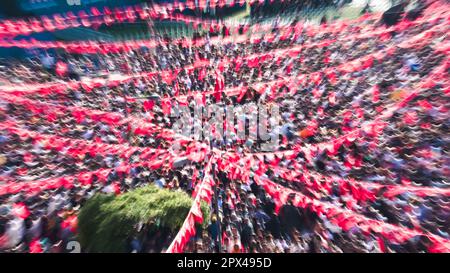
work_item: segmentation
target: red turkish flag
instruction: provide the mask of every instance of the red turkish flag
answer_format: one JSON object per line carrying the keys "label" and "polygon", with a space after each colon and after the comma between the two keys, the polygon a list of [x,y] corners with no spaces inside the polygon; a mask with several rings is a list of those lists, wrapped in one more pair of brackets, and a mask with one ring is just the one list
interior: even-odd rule
{"label": "red turkish flag", "polygon": [[192,214],[194,218],[195,222],[200,223],[204,222],[203,221],[203,215],[201,209],[200,202],[196,200],[191,209]]}
{"label": "red turkish flag", "polygon": [[375,85],[372,89],[372,102],[375,103],[379,102],[379,89],[378,85]]}
{"label": "red turkish flag", "polygon": [[154,102],[153,100],[147,100],[149,101],[145,101],[143,104],[143,107],[145,111],[152,111],[155,103]]}
{"label": "red turkish flag", "polygon": [[84,185],[91,184],[92,182],[92,173],[86,172],[87,173],[83,173],[79,174],[78,179],[79,182]]}
{"label": "red turkish flag", "polygon": [[199,72],[198,77],[199,80],[202,81],[203,81],[203,80],[206,76],[207,73],[206,68],[203,67]]}
{"label": "red turkish flag", "polygon": [[29,217],[30,213],[30,212],[24,203],[20,202],[20,203],[13,204],[12,209],[13,214],[19,217],[20,218],[25,219]]}
{"label": "red turkish flag", "polygon": [[40,242],[39,239],[35,239],[30,243],[29,248],[29,252],[32,253],[43,253],[43,250]]}
{"label": "red turkish flag", "polygon": [[239,97],[237,98],[237,102],[241,102],[241,101],[247,93],[247,88],[245,87],[246,88],[242,88],[240,91]]}
{"label": "red turkish flag", "polygon": [[330,92],[329,97],[329,102],[331,105],[335,105],[336,103],[336,96],[335,92]]}
{"label": "red turkish flag", "polygon": [[419,106],[423,108],[425,110],[431,110],[433,107],[431,103],[430,103],[426,100],[421,100],[417,102]]}
{"label": "red turkish flag", "polygon": [[162,103],[162,109],[164,114],[166,115],[170,115],[171,111],[171,104],[170,100],[166,99],[168,100],[163,100]]}
{"label": "red turkish flag", "polygon": [[56,74],[61,77],[65,76],[67,72],[68,68],[67,64],[61,61],[58,61],[56,65]]}
{"label": "red turkish flag", "polygon": [[417,123],[418,119],[417,113],[414,111],[410,111],[406,113],[405,113],[403,117],[403,121],[408,125],[412,125]]}

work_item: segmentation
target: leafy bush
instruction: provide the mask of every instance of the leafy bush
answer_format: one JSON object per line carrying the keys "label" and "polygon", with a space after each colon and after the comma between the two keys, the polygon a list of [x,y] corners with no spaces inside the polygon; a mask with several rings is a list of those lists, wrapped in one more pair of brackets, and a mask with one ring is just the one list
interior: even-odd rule
{"label": "leafy bush", "polygon": [[[176,232],[180,229],[192,205],[193,201],[186,193],[179,191],[173,191],[165,189],[161,189],[153,185],[149,185],[117,196],[110,194],[97,194],[87,201],[80,211],[78,219],[78,225],[79,231],[78,238],[84,250],[90,252],[127,252],[127,239],[137,234],[138,232],[136,227],[140,224],[150,224],[159,227],[169,228],[171,231]],[[209,208],[207,204],[202,202],[201,207],[205,219],[204,226],[209,217]]]}

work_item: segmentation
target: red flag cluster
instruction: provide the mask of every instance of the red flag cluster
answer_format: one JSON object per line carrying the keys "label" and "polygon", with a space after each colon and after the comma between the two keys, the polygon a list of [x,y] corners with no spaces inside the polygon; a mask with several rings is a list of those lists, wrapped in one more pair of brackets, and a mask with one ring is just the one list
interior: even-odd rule
{"label": "red flag cluster", "polygon": [[202,182],[197,185],[193,194],[194,200],[193,204],[181,228],[174,239],[169,247],[166,252],[169,253],[180,253],[183,251],[184,247],[191,237],[195,235],[195,223],[203,223],[203,215],[201,209],[201,201],[205,201],[206,203],[210,204],[213,193],[213,188],[215,183],[211,176],[211,170],[212,157],[204,169],[204,176]]}

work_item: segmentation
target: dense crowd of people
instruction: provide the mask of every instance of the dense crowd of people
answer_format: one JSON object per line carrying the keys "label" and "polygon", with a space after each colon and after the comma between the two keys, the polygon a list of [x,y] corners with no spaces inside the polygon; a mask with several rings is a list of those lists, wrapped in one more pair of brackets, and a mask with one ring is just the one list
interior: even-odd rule
{"label": "dense crowd of people", "polygon": [[[192,193],[205,175],[204,166],[214,152],[223,154],[223,158],[253,159],[253,163],[239,167],[246,175],[236,175],[230,168],[214,165],[213,171],[218,192],[211,200],[212,215],[205,230],[198,225],[196,234],[185,247],[184,252],[262,253],[349,252],[433,252],[437,247],[427,234],[450,240],[450,214],[448,152],[447,128],[448,124],[448,11],[431,6],[418,21],[404,21],[390,28],[378,25],[377,17],[367,16],[350,24],[338,23],[312,28],[303,22],[293,22],[291,26],[274,27],[267,33],[237,41],[204,37],[204,42],[187,46],[180,41],[163,43],[155,48],[93,54],[47,53],[30,60],[15,60],[1,65],[0,77],[17,87],[17,92],[0,91],[0,187],[0,252],[71,252],[68,243],[77,239],[76,214],[85,201],[98,192],[118,194],[152,182],[160,187]],[[281,135],[281,142],[274,152],[260,153],[263,140],[240,139],[237,132],[242,122],[253,117],[247,113],[235,112],[237,123],[228,139],[216,136],[201,142],[180,136],[181,131],[167,133],[180,117],[174,114],[179,107],[186,107],[193,113],[199,105],[235,106],[249,103],[280,107],[281,121],[271,123],[270,135]],[[346,229],[315,210],[312,204],[300,208],[292,194],[282,203],[259,183],[259,179],[267,179],[282,187],[367,218],[418,231],[426,234],[402,240],[391,240],[356,226]],[[130,240],[130,252],[161,252],[166,250],[175,234],[163,231],[144,240]],[[134,75],[130,80],[114,82],[111,76],[101,85],[81,84],[86,79],[108,75]],[[206,122],[206,118],[196,120],[191,117],[190,121],[194,127]],[[359,134],[342,142],[338,140],[355,132]],[[56,89],[44,86],[53,83],[64,83]],[[37,181],[46,187],[25,186]],[[245,35],[250,35],[256,26],[250,26]],[[240,164],[230,159],[221,164]],[[152,76],[138,76],[151,71]]]}
{"label": "dense crowd of people", "polygon": [[285,13],[293,13],[302,11],[307,10],[313,11],[318,9],[323,8],[331,7],[338,8],[351,1],[343,0],[333,0],[313,1],[309,0],[301,1],[281,1],[275,0],[268,3],[266,2],[262,5],[256,2],[252,6],[252,17],[264,17],[268,15],[277,15]]}

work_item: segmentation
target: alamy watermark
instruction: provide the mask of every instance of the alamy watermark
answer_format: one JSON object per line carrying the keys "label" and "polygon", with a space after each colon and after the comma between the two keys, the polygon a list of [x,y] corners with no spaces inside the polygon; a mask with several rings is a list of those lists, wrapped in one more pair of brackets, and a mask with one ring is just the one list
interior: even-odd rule
{"label": "alamy watermark", "polygon": [[229,105],[215,104],[203,106],[201,105],[186,106],[182,105],[174,106],[171,112],[171,117],[175,119],[172,128],[174,131],[186,137],[192,138],[198,141],[214,141],[223,145],[231,144],[238,141],[244,142],[247,147],[257,147],[262,151],[276,151],[279,145],[281,116],[278,105],[272,105],[252,103],[242,105]]}
{"label": "alamy watermark", "polygon": [[69,241],[66,246],[66,251],[68,251],[70,253],[81,253],[81,244],[77,241]]}

